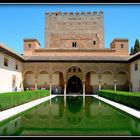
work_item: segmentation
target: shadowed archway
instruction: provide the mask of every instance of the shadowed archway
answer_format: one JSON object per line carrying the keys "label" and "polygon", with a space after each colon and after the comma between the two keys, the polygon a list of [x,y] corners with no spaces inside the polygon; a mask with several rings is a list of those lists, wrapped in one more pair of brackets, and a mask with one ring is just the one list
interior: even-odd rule
{"label": "shadowed archway", "polygon": [[78,94],[82,94],[83,90],[83,89],[82,85],[81,80],[80,78],[74,75],[75,76],[73,76],[68,80],[67,87],[67,94],[71,94],[75,93]]}

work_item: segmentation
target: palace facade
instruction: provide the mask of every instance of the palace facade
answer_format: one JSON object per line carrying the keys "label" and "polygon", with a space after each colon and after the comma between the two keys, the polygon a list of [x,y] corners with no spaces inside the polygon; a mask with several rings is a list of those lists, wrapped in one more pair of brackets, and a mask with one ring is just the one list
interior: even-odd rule
{"label": "palace facade", "polygon": [[0,47],[0,92],[6,92],[15,90],[15,87],[18,91],[20,90],[35,89],[50,89],[52,95],[54,93],[66,94],[75,93],[88,94],[92,94],[96,93],[99,89],[108,89],[128,91],[140,91],[140,52],[130,57],[128,52],[129,44],[128,39],[116,38],[110,43],[110,48],[105,48],[104,41],[104,14],[101,10],[100,12],[91,12],[71,13],[63,12],[45,13],[45,41],[44,48],[41,48],[39,41],[36,39],[27,38],[23,40],[24,42],[24,50],[23,55],[18,54],[1,44]]}

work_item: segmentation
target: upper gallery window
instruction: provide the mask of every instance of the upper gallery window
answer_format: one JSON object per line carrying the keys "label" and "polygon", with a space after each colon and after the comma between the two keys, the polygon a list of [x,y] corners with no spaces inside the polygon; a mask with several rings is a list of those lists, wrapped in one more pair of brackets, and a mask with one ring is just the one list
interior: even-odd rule
{"label": "upper gallery window", "polygon": [[134,68],[136,72],[138,69],[138,62],[137,64],[136,62]]}
{"label": "upper gallery window", "polygon": [[4,66],[8,67],[8,58],[4,57]]}
{"label": "upper gallery window", "polygon": [[15,64],[15,69],[18,70],[18,63]]}

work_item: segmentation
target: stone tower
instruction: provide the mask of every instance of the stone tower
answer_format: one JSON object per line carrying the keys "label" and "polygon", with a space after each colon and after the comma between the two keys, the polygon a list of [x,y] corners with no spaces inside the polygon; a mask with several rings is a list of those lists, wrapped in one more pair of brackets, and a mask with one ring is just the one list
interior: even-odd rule
{"label": "stone tower", "polygon": [[88,48],[92,49],[104,48],[104,15],[102,11],[98,12],[100,13],[94,12],[86,12],[88,13],[83,12],[79,13],[79,12],[74,13],[72,12],[69,13],[65,12],[63,13],[59,12],[49,13],[45,13],[45,45],[44,43],[45,48],[59,48],[63,49],[74,48]]}

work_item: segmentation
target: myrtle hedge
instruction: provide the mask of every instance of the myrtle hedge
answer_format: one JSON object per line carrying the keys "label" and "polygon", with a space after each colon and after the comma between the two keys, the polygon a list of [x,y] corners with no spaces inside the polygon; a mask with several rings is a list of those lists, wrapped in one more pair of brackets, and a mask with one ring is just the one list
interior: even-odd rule
{"label": "myrtle hedge", "polygon": [[133,108],[140,109],[140,92],[126,92],[122,91],[106,90],[100,90],[98,93],[98,95],[106,98],[117,102],[131,107]]}
{"label": "myrtle hedge", "polygon": [[32,101],[46,96],[50,95],[48,90],[35,90],[33,91],[28,91],[16,92],[0,93],[0,111],[2,111],[16,106]]}

